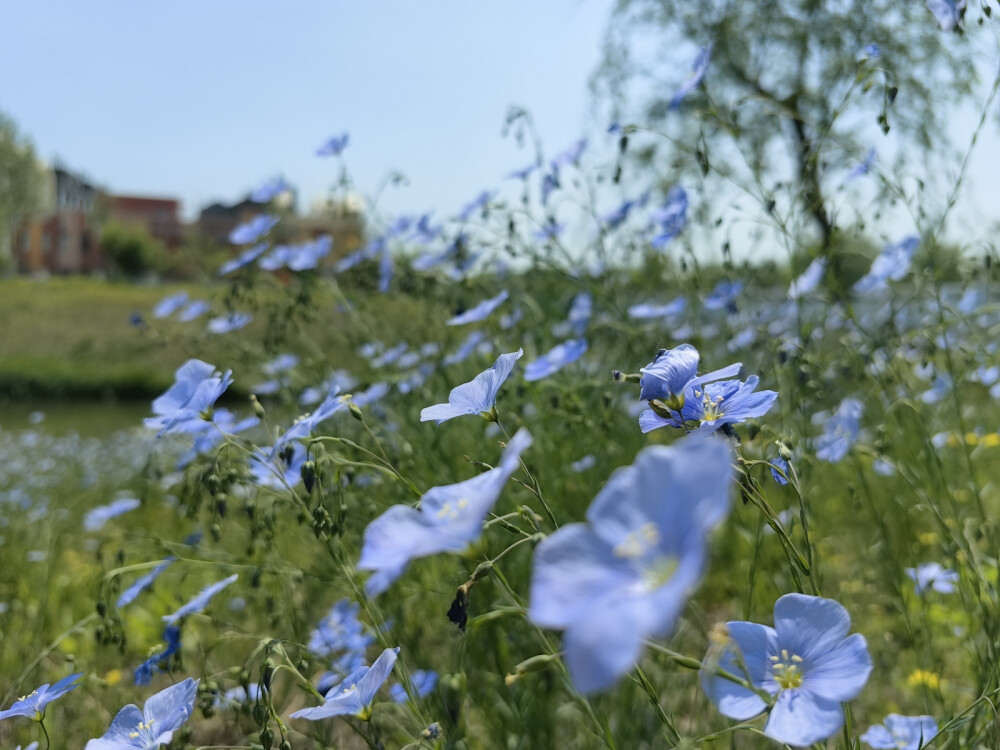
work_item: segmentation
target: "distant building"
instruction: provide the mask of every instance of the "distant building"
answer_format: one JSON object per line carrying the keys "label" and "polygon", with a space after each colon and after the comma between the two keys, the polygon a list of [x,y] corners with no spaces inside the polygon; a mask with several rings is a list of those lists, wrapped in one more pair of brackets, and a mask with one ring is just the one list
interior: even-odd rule
{"label": "distant building", "polygon": [[100,223],[95,212],[100,196],[99,190],[85,179],[58,165],[52,168],[43,167],[38,207],[35,214],[23,221],[15,231],[11,254],[17,273],[52,273],[56,274],[89,273],[101,269],[103,265],[100,243]]}
{"label": "distant building", "polygon": [[175,249],[183,243],[184,234],[180,218],[180,201],[170,198],[134,196],[128,195],[110,195],[106,201],[107,209],[106,216],[108,220],[124,224],[143,227],[152,237],[160,241],[169,249]]}

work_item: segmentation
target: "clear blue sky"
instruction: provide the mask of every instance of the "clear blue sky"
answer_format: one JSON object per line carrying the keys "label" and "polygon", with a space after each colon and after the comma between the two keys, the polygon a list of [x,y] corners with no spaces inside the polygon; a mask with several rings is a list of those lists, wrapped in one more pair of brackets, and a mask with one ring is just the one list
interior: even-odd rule
{"label": "clear blue sky", "polygon": [[280,173],[300,188],[300,208],[326,191],[337,175],[334,161],[316,158],[312,152],[325,139],[346,130],[352,135],[346,161],[361,191],[373,192],[388,169],[399,169],[409,177],[411,185],[385,197],[385,207],[398,212],[432,209],[451,214],[482,189],[493,187],[511,169],[531,161],[530,153],[499,135],[508,105],[517,104],[532,110],[550,155],[590,129],[587,79],[599,61],[601,40],[613,0],[506,0],[502,2],[380,0],[376,2],[187,0],[160,3],[60,2],[6,4],[0,14],[0,108],[16,120],[44,159],[56,158],[114,192],[165,195],[181,198],[188,217],[211,200],[234,201],[266,178]]}

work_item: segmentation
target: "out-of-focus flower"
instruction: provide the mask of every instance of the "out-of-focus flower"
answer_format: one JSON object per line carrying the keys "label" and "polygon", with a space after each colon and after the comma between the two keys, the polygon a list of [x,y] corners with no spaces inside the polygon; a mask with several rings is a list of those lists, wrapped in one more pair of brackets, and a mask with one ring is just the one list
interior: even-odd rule
{"label": "out-of-focus flower", "polygon": [[788,291],[788,295],[789,299],[798,299],[814,291],[822,280],[826,269],[827,262],[826,258],[816,258],[810,264],[803,273],[791,282]]}
{"label": "out-of-focus flower", "polygon": [[655,446],[642,450],[632,465],[615,471],[586,513],[588,523],[567,524],[541,542],[535,550],[531,584],[529,618],[539,626],[566,630],[563,641],[566,662],[573,685],[583,693],[606,689],[635,664],[647,638],[668,636],[692,591],[700,579],[706,562],[706,535],[728,512],[732,472],[730,450],[723,441],[712,439],[696,442],[685,441],[673,447]]}
{"label": "out-of-focus flower", "polygon": [[93,508],[85,514],[83,525],[85,531],[91,532],[99,530],[110,520],[114,518],[137,508],[141,505],[141,501],[134,497],[125,497],[114,500],[109,504]]}
{"label": "out-of-focus flower", "polygon": [[268,244],[266,243],[260,243],[244,251],[236,258],[229,260],[222,264],[218,270],[218,275],[222,276],[249,265],[255,262],[268,248]]}
{"label": "out-of-focus flower", "polygon": [[283,193],[292,189],[282,177],[277,177],[266,182],[253,190],[250,196],[250,200],[257,203],[267,203]]}
{"label": "out-of-focus flower", "polygon": [[[845,178],[846,181],[851,181],[860,177],[868,174],[871,170],[875,162],[877,153],[875,148],[871,148],[863,160],[852,169]],[[869,45],[875,47],[875,57],[878,57],[878,48],[874,45]],[[865,48],[867,53],[869,48]]]}
{"label": "out-of-focus flower", "polygon": [[498,294],[491,298],[484,300],[473,307],[447,321],[446,324],[451,326],[462,325],[474,322],[479,322],[483,320],[487,317],[509,297],[509,291],[503,290]]}
{"label": "out-of-focus flower", "polygon": [[913,716],[905,716],[897,714],[889,714],[884,720],[883,724],[870,727],[860,738],[864,742],[876,750],[918,750],[929,745],[939,731],[936,720],[929,715]]}
{"label": "out-of-focus flower", "polygon": [[248,325],[252,321],[253,317],[251,313],[236,312],[232,312],[226,315],[213,318],[208,322],[207,327],[208,332],[215,334],[222,334],[241,329]]}
{"label": "out-of-focus flower", "polygon": [[743,282],[739,281],[732,282],[726,281],[719,281],[713,289],[713,290],[705,299],[703,305],[708,310],[718,310],[726,307],[731,313],[736,310],[735,302],[743,289]]}
{"label": "out-of-focus flower", "polygon": [[853,398],[845,398],[838,407],[837,411],[826,423],[823,434],[816,441],[816,457],[824,461],[835,463],[843,459],[857,438],[860,428],[860,419],[863,409],[861,402]]}
{"label": "out-of-focus flower", "polygon": [[157,565],[153,570],[137,579],[134,583],[119,596],[116,605],[119,609],[123,608],[132,602],[145,590],[150,587],[153,583],[165,569],[171,565],[175,558],[169,557]]}
{"label": "out-of-focus flower", "polygon": [[587,350],[588,346],[585,339],[571,339],[556,345],[544,355],[526,365],[525,370],[525,381],[536,381],[550,376],[569,364],[579,359]]}
{"label": "out-of-focus flower", "polygon": [[172,624],[184,617],[188,615],[200,612],[205,608],[214,596],[238,579],[238,574],[234,574],[214,584],[208,586],[198,593],[195,597],[172,614],[163,616],[162,620],[168,624]]}
{"label": "out-of-focus flower", "polygon": [[[423,698],[430,694],[436,686],[438,681],[438,676],[436,672],[428,670],[414,670],[410,676],[410,680],[415,691],[418,697]],[[408,699],[407,694],[402,684],[398,683],[391,686],[390,691],[390,695],[395,702],[400,703],[405,703]]]}
{"label": "out-of-focus flower", "polygon": [[949,594],[954,592],[956,583],[959,579],[959,575],[956,571],[944,568],[939,562],[919,564],[916,568],[906,568],[904,572],[914,581],[916,594],[921,595],[929,588],[941,593]]}
{"label": "out-of-focus flower", "polygon": [[861,293],[868,293],[886,288],[888,281],[899,281],[906,275],[910,267],[913,255],[920,241],[917,236],[909,236],[897,242],[887,245],[875,259],[868,273],[854,284],[854,290]]}
{"label": "out-of-focus flower", "polygon": [[480,211],[485,209],[493,198],[496,196],[496,192],[487,191],[483,191],[475,198],[463,207],[457,218],[463,222],[468,221],[476,211]]}
{"label": "out-of-focus flower", "polygon": [[187,302],[188,298],[188,293],[184,290],[161,299],[154,307],[152,311],[152,316],[159,319],[171,316]]}
{"label": "out-of-focus flower", "polygon": [[249,221],[239,225],[232,230],[228,237],[230,243],[236,245],[248,245],[255,242],[270,231],[279,221],[279,217],[268,215],[258,215]]}
{"label": "out-of-focus flower", "polygon": [[331,138],[320,146],[317,150],[316,155],[321,157],[332,156],[338,156],[344,151],[348,144],[350,138],[349,133],[345,132],[343,134]]}
{"label": "out-of-focus flower", "polygon": [[952,31],[956,29],[964,14],[966,6],[966,0],[927,0],[927,5],[942,30],[947,31]]}
{"label": "out-of-focus flower", "polygon": [[459,483],[431,488],[421,497],[419,510],[407,505],[393,506],[369,524],[365,531],[358,569],[375,571],[366,583],[366,591],[372,597],[385,591],[403,572],[412,560],[443,552],[460,552],[481,535],[484,520],[496,502],[508,478],[518,467],[521,453],[531,444],[531,435],[522,428],[514,436],[504,451],[498,466]]}
{"label": "out-of-focus flower", "polygon": [[178,321],[186,323],[195,320],[208,312],[211,308],[210,304],[205,300],[192,300],[183,308],[178,316]]}
{"label": "out-of-focus flower", "polygon": [[653,248],[662,249],[685,228],[687,221],[688,198],[685,190],[680,186],[675,186],[669,191],[661,208],[653,212],[651,216],[652,225],[656,228],[656,233],[651,242]]}
{"label": "out-of-focus flower", "polygon": [[687,95],[697,87],[704,77],[708,67],[713,46],[714,44],[710,43],[702,48],[696,58],[689,76],[681,85],[672,97],[669,105],[671,109],[676,109]]}
{"label": "out-of-focus flower", "polygon": [[752,683],[755,691],[705,668],[701,672],[701,684],[707,696],[726,717],[745,722],[769,707],[758,691],[763,691],[775,698],[764,728],[764,735],[791,746],[807,746],[830,737],[840,729],[845,719],[841,703],[853,700],[865,685],[872,669],[865,638],[859,634],[849,635],[850,618],[845,608],[834,600],[800,594],[788,594],[778,598],[774,608],[774,628],[740,620],[726,623],[728,645],[718,661],[718,669]]}

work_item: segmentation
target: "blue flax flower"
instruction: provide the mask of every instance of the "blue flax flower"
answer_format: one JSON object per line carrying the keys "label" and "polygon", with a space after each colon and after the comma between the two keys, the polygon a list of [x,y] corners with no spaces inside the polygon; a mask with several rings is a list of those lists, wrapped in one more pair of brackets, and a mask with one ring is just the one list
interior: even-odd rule
{"label": "blue flax flower", "polygon": [[941,29],[945,31],[952,31],[957,27],[963,16],[966,6],[966,0],[927,0],[927,6],[933,14]]}
{"label": "blue flax flower", "polygon": [[672,98],[669,105],[671,109],[676,109],[687,95],[696,88],[703,78],[707,70],[709,63],[713,45],[710,43],[699,51],[692,68],[690,75],[678,89]]}
{"label": "blue flax flower", "polygon": [[536,381],[550,376],[569,364],[575,362],[587,351],[588,345],[585,339],[571,339],[556,345],[544,355],[526,365],[525,370],[525,381]]}
{"label": "blue flax flower", "polygon": [[279,221],[279,217],[268,215],[258,215],[249,221],[237,226],[229,233],[228,238],[231,244],[238,245],[248,245],[255,242],[270,231]]}
{"label": "blue flax flower", "polygon": [[434,405],[421,409],[421,421],[435,420],[438,424],[458,416],[479,414],[487,417],[495,414],[495,404],[499,389],[510,373],[516,361],[523,356],[523,350],[500,355],[492,367],[476,376],[473,380],[455,387],[450,392],[448,402]]}
{"label": "blue flax flower", "polygon": [[83,529],[89,532],[100,530],[105,525],[107,521],[137,508],[141,505],[141,501],[134,497],[123,497],[115,500],[109,504],[93,508],[84,516]]}
{"label": "blue flax flower", "polygon": [[363,667],[353,672],[339,684],[332,688],[326,693],[324,704],[315,708],[302,709],[291,714],[291,718],[300,718],[315,720],[341,715],[354,715],[366,719],[370,718],[371,705],[378,690],[388,677],[394,665],[399,651],[397,648],[386,648],[370,668]]}
{"label": "blue flax flower", "polygon": [[446,325],[464,325],[473,322],[478,322],[483,320],[487,317],[509,297],[509,291],[503,290],[496,296],[483,301],[471,308],[447,321]]}
{"label": "blue flax flower", "polygon": [[148,428],[159,429],[159,436],[172,432],[186,432],[197,431],[201,421],[208,417],[215,402],[232,382],[231,370],[221,374],[215,370],[214,366],[197,359],[190,359],[175,372],[175,382],[167,391],[152,402],[152,410],[156,416],[143,421]]}
{"label": "blue flax flower", "polygon": [[860,429],[860,419],[862,412],[862,403],[855,398],[845,398],[838,407],[837,411],[826,423],[823,434],[816,439],[816,456],[821,460],[833,463],[841,461],[847,454],[850,448],[856,440]]}
{"label": "blue flax flower", "polygon": [[499,466],[459,483],[431,488],[421,497],[419,510],[407,505],[395,505],[371,522],[365,531],[358,569],[375,571],[365,584],[369,596],[377,596],[402,574],[411,560],[443,552],[460,552],[481,535],[483,522],[497,500],[507,480],[518,466],[521,453],[532,443],[531,435],[522,428],[513,437],[502,455]]}
{"label": "blue flax flower", "polygon": [[244,251],[236,258],[229,260],[222,264],[218,270],[218,275],[222,276],[249,265],[258,259],[268,248],[268,244],[266,243],[260,243]]}
{"label": "blue flax flower", "polygon": [[845,722],[841,703],[853,700],[867,682],[872,666],[865,638],[859,634],[848,635],[850,618],[845,608],[834,600],[795,593],[781,596],[774,605],[774,628],[741,620],[727,623],[729,643],[717,663],[720,670],[750,682],[756,690],[751,690],[706,668],[701,673],[701,684],[707,696],[725,716],[740,721],[747,720],[769,708],[760,691],[775,698],[763,731],[768,737],[792,746],[807,746],[831,737]]}
{"label": "blue flax flower", "polygon": [[665,304],[643,303],[636,304],[628,308],[628,313],[630,317],[637,319],[668,318],[683,313],[687,305],[687,301],[683,297],[679,297],[670,302]]}
{"label": "blue flax flower", "polygon": [[930,715],[912,716],[905,716],[897,714],[889,714],[884,720],[883,725],[873,725],[859,738],[875,750],[918,750],[928,745],[938,732],[937,722]]}
{"label": "blue flax flower", "polygon": [[365,666],[365,651],[375,638],[368,632],[358,618],[360,606],[345,598],[335,603],[327,614],[317,625],[310,635],[309,646],[310,651],[319,657],[327,659],[332,669],[341,677]]}
{"label": "blue flax flower", "polygon": [[687,221],[688,198],[685,190],[680,186],[675,186],[668,192],[663,206],[652,214],[651,218],[654,226],[658,228],[657,233],[651,241],[651,245],[657,249],[662,249],[685,228]]}
{"label": "blue flax flower", "polygon": [[163,616],[162,620],[168,624],[172,624],[184,617],[190,614],[201,612],[206,607],[213,597],[229,585],[238,579],[238,575],[234,574],[216,583],[206,587],[191,600],[172,614]]}
{"label": "blue flax flower", "polygon": [[725,308],[730,312],[736,312],[736,301],[743,289],[743,282],[739,281],[731,282],[723,280],[717,283],[710,294],[705,299],[703,304],[706,310],[717,310]]}
{"label": "blue flax flower", "polygon": [[791,282],[788,291],[788,299],[799,299],[813,292],[822,280],[825,273],[827,262],[825,258],[816,258],[810,264],[803,273]]}
{"label": "blue flax flower", "polygon": [[47,705],[80,685],[76,682],[83,676],[83,673],[77,673],[64,678],[53,685],[44,684],[35,689],[32,693],[17,700],[10,708],[0,712],[0,720],[16,716],[22,716],[37,721],[42,720]]}
{"label": "blue flax flower", "polygon": [[[438,679],[437,673],[433,671],[416,670],[410,674],[410,680],[417,696],[421,698],[425,697],[431,693],[437,685]],[[393,700],[398,703],[405,703],[408,699],[406,691],[402,684],[398,683],[391,686],[390,691],[390,695]]]}
{"label": "blue flax flower", "polygon": [[250,196],[250,200],[257,203],[267,203],[283,193],[291,189],[287,182],[281,176],[268,181],[252,191]]}
{"label": "blue flax flower", "polygon": [[272,459],[280,453],[291,441],[304,439],[311,435],[320,424],[333,416],[347,406],[348,400],[345,396],[339,396],[339,388],[334,388],[313,412],[302,416],[278,438],[270,454]]}
{"label": "blue flax flower", "polygon": [[253,317],[252,313],[232,312],[226,315],[210,319],[207,325],[208,332],[215,334],[223,334],[244,328],[252,321]]}
{"label": "blue flax flower", "polygon": [[185,290],[162,298],[154,307],[152,311],[152,316],[159,319],[171,316],[187,302],[188,298],[188,294]]}
{"label": "blue flax flower", "polygon": [[586,512],[587,523],[565,525],[540,543],[535,551],[530,593],[529,618],[539,626],[566,630],[563,642],[566,665],[575,688],[586,693],[608,688],[637,662],[646,638],[668,636],[692,591],[700,579],[706,562],[706,533],[728,513],[732,472],[730,451],[725,442],[714,438],[699,442],[684,441],[675,446],[652,446],[641,451],[632,465],[615,471]]}
{"label": "blue flax flower", "polygon": [[208,312],[211,308],[210,304],[205,300],[197,299],[191,301],[183,308],[178,316],[178,320],[184,323],[191,322],[195,320]]}
{"label": "blue flax flower", "polygon": [[778,396],[775,391],[755,391],[760,379],[755,375],[742,382],[735,380],[722,380],[740,372],[741,364],[735,363],[725,368],[700,376],[695,376],[699,359],[698,351],[689,344],[683,344],[671,350],[661,350],[653,362],[640,370],[640,398],[648,402],[651,408],[642,412],[639,418],[640,429],[645,433],[663,427],[683,428],[690,423],[696,423],[696,432],[705,433],[766,414]]}
{"label": "blue flax flower", "polygon": [[916,568],[905,568],[906,574],[914,581],[916,594],[921,595],[929,588],[941,593],[953,593],[955,589],[954,585],[959,579],[959,574],[955,571],[945,568],[938,562],[919,564]]}
{"label": "blue flax flower", "polygon": [[101,738],[89,740],[84,750],[156,750],[171,741],[173,733],[192,715],[198,682],[189,678],[163,690],[149,698],[141,711],[132,703],[119,711],[108,730]]}
{"label": "blue flax flower", "polygon": [[173,654],[180,650],[181,644],[181,634],[179,626],[169,624],[164,630],[163,638],[167,646],[153,654],[134,671],[134,685],[146,685],[150,683],[155,671],[162,671],[158,665],[166,663]]}
{"label": "blue flax flower", "polygon": [[[871,148],[863,160],[852,169],[845,178],[845,181],[851,181],[860,177],[868,174],[871,170],[875,162],[877,153],[875,148]],[[870,45],[864,49],[866,53],[869,57],[878,57],[878,47],[875,45]],[[875,55],[869,54],[873,46]]]}
{"label": "blue flax flower", "polygon": [[[778,457],[769,462],[773,465],[770,470],[772,476],[776,483],[783,486],[788,484],[788,480],[786,477],[789,471],[789,466],[787,462],[784,458]],[[781,472],[784,472],[784,475],[778,471],[779,468]]]}
{"label": "blue flax flower", "polygon": [[316,155],[321,157],[332,156],[339,156],[347,147],[349,140],[349,133],[345,132],[343,134],[331,138],[320,146],[316,151]]}
{"label": "blue flax flower", "polygon": [[854,290],[863,293],[867,293],[885,289],[888,281],[899,281],[906,275],[910,267],[913,255],[920,241],[917,236],[908,236],[902,240],[885,246],[873,262],[869,272],[855,283]]}
{"label": "blue flax flower", "polygon": [[123,608],[134,601],[143,591],[150,587],[153,583],[176,558],[169,557],[155,567],[153,570],[137,579],[134,583],[119,596],[116,605],[119,609]]}
{"label": "blue flax flower", "polygon": [[468,221],[476,211],[483,210],[487,207],[490,201],[495,197],[496,193],[488,191],[483,191],[475,198],[463,207],[457,218],[463,222]]}

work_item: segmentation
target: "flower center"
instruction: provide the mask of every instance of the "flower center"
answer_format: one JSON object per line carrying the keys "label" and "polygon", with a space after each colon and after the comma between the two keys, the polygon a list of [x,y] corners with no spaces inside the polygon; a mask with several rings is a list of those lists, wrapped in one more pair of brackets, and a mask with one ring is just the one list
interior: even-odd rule
{"label": "flower center", "polygon": [[801,671],[802,657],[791,653],[786,649],[782,649],[780,656],[776,655],[770,656],[773,677],[782,689],[788,689],[800,687],[804,679]]}
{"label": "flower center", "polygon": [[658,543],[660,539],[659,531],[654,523],[650,522],[631,532],[613,548],[614,556],[632,559],[642,557],[647,551]]}
{"label": "flower center", "polygon": [[713,400],[706,391],[702,396],[702,404],[703,412],[702,421],[714,421],[724,416],[724,412],[720,409],[724,398],[720,395]]}
{"label": "flower center", "polygon": [[137,731],[129,732],[129,738],[134,739],[141,737],[141,732],[145,732],[151,729],[155,719],[151,719],[147,722],[140,722],[137,726]]}
{"label": "flower center", "polygon": [[445,503],[436,514],[437,518],[444,520],[456,520],[460,518],[464,510],[468,505],[470,501],[466,498],[461,498],[453,504],[451,501]]}

